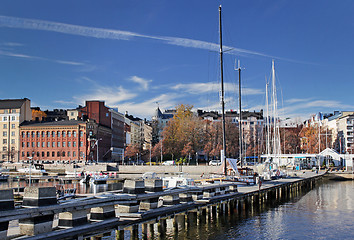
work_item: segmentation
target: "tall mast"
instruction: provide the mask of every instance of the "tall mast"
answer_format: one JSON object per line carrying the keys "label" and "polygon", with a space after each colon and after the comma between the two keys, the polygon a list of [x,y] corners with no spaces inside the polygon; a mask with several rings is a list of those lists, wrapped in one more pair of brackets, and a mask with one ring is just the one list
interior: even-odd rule
{"label": "tall mast", "polygon": [[238,77],[239,83],[238,81],[239,89],[239,155],[241,167],[242,167],[243,163],[242,158],[242,146],[243,148],[242,139],[242,116],[241,93],[241,72],[240,61],[238,61],[238,68],[234,70],[238,70]]}
{"label": "tall mast", "polygon": [[275,158],[278,158],[281,153],[280,144],[280,136],[278,120],[277,105],[276,89],[275,76],[275,72],[274,59],[272,62],[272,89],[273,107],[274,127],[273,132],[274,130],[273,141],[273,154]]}
{"label": "tall mast", "polygon": [[270,127],[269,110],[268,93],[268,86],[269,84],[267,80],[266,83],[266,122],[267,138],[266,144],[267,160],[268,160],[270,153]]}
{"label": "tall mast", "polygon": [[226,160],[226,139],[225,134],[226,136],[225,129],[225,110],[224,95],[224,91],[223,72],[223,58],[222,39],[222,27],[221,8],[221,4],[219,7],[219,26],[220,46],[220,64],[221,84],[221,96],[222,116],[222,122],[223,142],[223,156],[222,154],[223,159],[222,160],[224,164],[224,173],[225,177],[227,175]]}

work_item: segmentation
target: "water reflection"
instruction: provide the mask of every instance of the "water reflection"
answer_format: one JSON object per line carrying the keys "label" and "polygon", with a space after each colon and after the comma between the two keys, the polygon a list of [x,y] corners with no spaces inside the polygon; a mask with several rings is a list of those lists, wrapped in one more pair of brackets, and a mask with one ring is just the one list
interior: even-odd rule
{"label": "water reflection", "polygon": [[[58,189],[61,187],[65,189],[70,189],[74,188],[76,189],[76,193],[81,194],[95,194],[107,191],[111,191],[118,190],[122,189],[123,184],[121,182],[105,184],[96,184],[98,185],[92,184],[88,185],[84,184],[81,184],[77,182],[75,183],[65,183],[65,184],[57,182],[34,182],[30,184],[32,185],[30,186],[46,187],[57,187]],[[0,185],[0,189],[7,189],[11,188],[15,189],[15,191],[20,188],[23,188],[28,186],[28,182],[24,181],[8,181],[6,182],[1,182]]]}
{"label": "water reflection", "polygon": [[[220,240],[233,239],[354,239],[354,229],[352,224],[353,220],[352,211],[354,207],[354,182],[337,182],[329,181],[322,184],[308,193],[303,193],[289,201],[285,202],[281,202],[277,205],[272,207],[263,206],[262,209],[251,209],[247,212],[239,212],[235,210],[229,214],[219,214],[216,216],[211,215],[203,222],[198,222],[202,224],[189,225],[180,220],[166,219],[166,230],[163,234],[159,231],[157,223],[153,224],[147,234],[146,239],[187,239],[191,240],[204,239]],[[139,236],[140,240],[143,236],[142,229],[140,225]],[[125,231],[127,239],[129,239],[129,231]],[[173,225],[177,223],[177,228]],[[111,239],[116,239],[113,235]]]}

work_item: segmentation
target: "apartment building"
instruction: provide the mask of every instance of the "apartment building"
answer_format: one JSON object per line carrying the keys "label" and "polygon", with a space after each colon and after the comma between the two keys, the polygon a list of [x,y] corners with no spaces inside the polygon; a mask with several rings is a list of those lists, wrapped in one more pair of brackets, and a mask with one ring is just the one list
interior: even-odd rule
{"label": "apartment building", "polygon": [[2,138],[0,142],[1,157],[1,161],[19,161],[20,142],[19,139],[19,125],[25,121],[30,121],[32,118],[32,114],[30,106],[30,100],[26,98],[22,99],[8,99],[0,100],[0,128],[2,132],[1,135]]}
{"label": "apartment building", "polygon": [[70,120],[62,120],[64,121],[40,122],[24,122],[20,127],[20,160],[27,160],[31,157],[36,161],[98,161],[103,161],[107,160],[106,154],[110,148],[110,138],[111,132],[109,128],[99,125],[94,121],[90,120],[86,121]]}

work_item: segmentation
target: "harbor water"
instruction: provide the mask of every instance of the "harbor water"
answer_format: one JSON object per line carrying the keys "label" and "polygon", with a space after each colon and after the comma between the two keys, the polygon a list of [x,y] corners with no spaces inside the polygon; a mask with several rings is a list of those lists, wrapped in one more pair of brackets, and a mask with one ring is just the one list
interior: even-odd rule
{"label": "harbor water", "polygon": [[238,239],[354,239],[354,227],[353,223],[354,219],[354,181],[324,181],[321,185],[309,192],[299,196],[291,201],[263,210],[262,212],[242,215],[234,214],[230,216],[222,216],[209,223],[193,229],[188,232],[179,232],[179,237],[167,234],[165,239],[211,239],[215,240]]}
{"label": "harbor water", "polygon": [[[198,239],[202,240],[207,239],[213,240],[242,239],[331,239],[354,239],[354,227],[353,223],[354,219],[354,181],[332,181],[324,180],[323,183],[309,192],[301,194],[292,200],[265,208],[260,211],[246,212],[239,214],[236,212],[230,215],[220,215],[206,223],[201,224],[184,228],[179,228],[177,232],[173,230],[173,224],[172,219],[168,219],[166,232],[161,234],[158,230],[158,226],[154,226],[155,230],[153,234],[149,234],[146,239],[185,239],[194,240]],[[103,239],[117,239],[113,236],[107,236]],[[128,230],[125,235],[125,239],[130,239]],[[138,238],[143,239],[140,233]]]}

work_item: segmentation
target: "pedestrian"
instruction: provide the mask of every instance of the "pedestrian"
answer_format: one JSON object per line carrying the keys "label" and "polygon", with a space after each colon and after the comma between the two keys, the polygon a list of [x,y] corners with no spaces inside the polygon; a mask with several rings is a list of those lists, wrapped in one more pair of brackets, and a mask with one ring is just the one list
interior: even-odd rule
{"label": "pedestrian", "polygon": [[259,191],[260,191],[262,183],[262,179],[263,178],[259,177]]}

